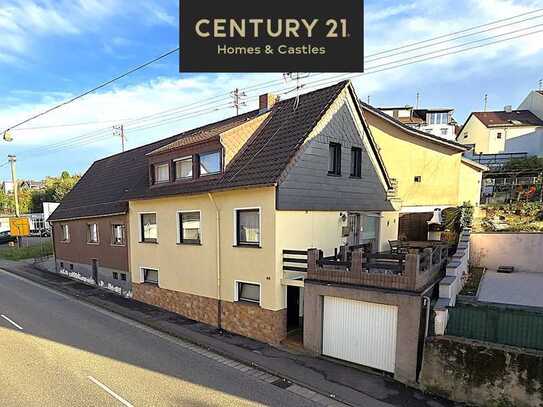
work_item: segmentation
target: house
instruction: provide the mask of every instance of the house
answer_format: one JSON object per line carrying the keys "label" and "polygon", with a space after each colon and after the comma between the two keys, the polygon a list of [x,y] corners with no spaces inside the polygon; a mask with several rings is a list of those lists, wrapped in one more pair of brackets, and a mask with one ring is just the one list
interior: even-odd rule
{"label": "house", "polygon": [[[19,189],[23,189],[38,190],[43,189],[44,185],[45,184],[41,181],[25,180],[22,180],[18,181],[18,187]],[[8,194],[12,194],[13,192],[13,182],[11,181],[3,181],[2,184],[2,189],[4,193]]]}
{"label": "house", "polygon": [[457,129],[456,122],[453,117],[454,109],[448,108],[432,108],[422,109],[414,108],[411,106],[407,105],[403,107],[380,107],[379,110],[408,126],[434,135],[449,140],[455,139]]}
{"label": "house", "polygon": [[320,247],[328,256],[346,242],[357,242],[369,252],[378,250],[388,238],[396,239],[396,225],[389,221],[387,214],[396,211],[393,187],[350,82],[342,82],[335,85],[279,102],[271,95],[261,95],[259,109],[95,162],[48,220],[53,222],[57,266],[61,273],[69,266],[90,282],[118,287],[115,273],[127,273],[126,283],[133,299],[159,306],[196,320],[236,333],[270,343],[277,343],[286,337],[288,330],[299,328],[303,319],[303,291],[305,274],[303,254],[311,247]]}
{"label": "house", "polygon": [[517,110],[527,110],[531,112],[539,118],[543,120],[543,90],[532,90],[527,96],[519,106]]}
{"label": "house", "polygon": [[543,155],[543,120],[529,110],[512,110],[510,106],[506,106],[503,111],[481,112],[472,112],[457,136],[457,141],[473,148],[474,152],[478,154],[521,153],[528,153],[528,155]]}
{"label": "house", "polygon": [[[428,221],[432,218],[434,210],[459,206],[468,201],[475,207],[479,207],[480,199],[482,174],[486,167],[464,157],[467,147],[452,140],[443,138],[414,128],[368,104],[360,102],[365,117],[389,175],[395,182],[399,204],[398,217],[398,237],[414,241],[427,240],[428,228]],[[380,250],[387,250],[386,243]],[[389,218],[395,215],[388,213]]]}

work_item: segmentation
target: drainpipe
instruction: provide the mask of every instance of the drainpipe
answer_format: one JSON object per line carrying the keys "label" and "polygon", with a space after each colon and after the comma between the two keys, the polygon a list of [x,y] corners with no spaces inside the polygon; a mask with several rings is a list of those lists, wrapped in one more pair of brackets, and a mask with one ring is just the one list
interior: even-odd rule
{"label": "drainpipe", "polygon": [[424,338],[426,339],[428,336],[429,325],[430,315],[431,300],[429,296],[424,296],[422,297],[425,301],[426,311],[426,319],[425,330],[425,334]]}
{"label": "drainpipe", "polygon": [[211,192],[208,192],[208,196],[210,200],[213,204],[215,208],[216,212],[216,255],[217,285],[217,291],[218,307],[217,311],[218,313],[217,317],[218,329],[222,331],[222,320],[221,316],[222,312],[221,299],[221,271],[220,232],[220,214],[219,209],[213,196]]}

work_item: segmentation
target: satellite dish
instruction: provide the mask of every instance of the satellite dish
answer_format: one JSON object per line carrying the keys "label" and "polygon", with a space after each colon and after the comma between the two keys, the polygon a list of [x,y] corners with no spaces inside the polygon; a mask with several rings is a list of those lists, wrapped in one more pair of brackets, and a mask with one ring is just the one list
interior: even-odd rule
{"label": "satellite dish", "polygon": [[13,137],[9,131],[5,131],[3,135],[4,142],[5,141],[9,142],[13,141]]}

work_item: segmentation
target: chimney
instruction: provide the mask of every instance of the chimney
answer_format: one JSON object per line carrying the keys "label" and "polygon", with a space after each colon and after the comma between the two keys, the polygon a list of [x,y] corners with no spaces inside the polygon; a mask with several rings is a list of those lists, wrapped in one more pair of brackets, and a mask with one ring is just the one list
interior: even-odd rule
{"label": "chimney", "polygon": [[259,109],[260,113],[262,113],[268,111],[273,107],[276,102],[278,98],[276,95],[270,93],[266,93],[259,96]]}
{"label": "chimney", "polygon": [[512,107],[511,105],[508,105],[504,106],[504,111],[508,113],[511,113],[512,111]]}

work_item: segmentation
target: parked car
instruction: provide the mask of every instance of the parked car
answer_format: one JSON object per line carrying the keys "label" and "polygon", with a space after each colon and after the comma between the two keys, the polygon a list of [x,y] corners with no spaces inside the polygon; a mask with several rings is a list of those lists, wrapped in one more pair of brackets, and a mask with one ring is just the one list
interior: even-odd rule
{"label": "parked car", "polygon": [[18,239],[14,236],[11,236],[9,231],[4,231],[0,232],[0,244],[3,244],[11,242],[14,242]]}

